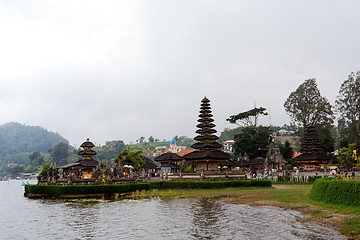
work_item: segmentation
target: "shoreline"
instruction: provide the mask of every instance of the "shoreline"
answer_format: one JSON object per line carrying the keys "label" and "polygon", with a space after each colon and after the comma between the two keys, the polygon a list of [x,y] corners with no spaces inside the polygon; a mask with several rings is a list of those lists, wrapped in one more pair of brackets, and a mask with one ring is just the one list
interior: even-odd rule
{"label": "shoreline", "polygon": [[[297,221],[304,222],[317,222],[328,226],[336,230],[346,237],[346,239],[360,239],[360,230],[358,226],[347,223],[347,219],[360,219],[360,207],[351,207],[315,202],[309,199],[309,194],[313,184],[300,184],[288,185],[276,184],[269,188],[244,188],[224,189],[223,192],[215,190],[206,190],[206,191],[195,189],[185,190],[177,189],[172,191],[171,197],[177,197],[194,198],[201,197],[217,199],[218,197],[220,202],[232,204],[239,204],[251,206],[268,206],[280,208],[286,210],[298,211],[304,218],[298,218]],[[160,190],[160,197],[168,197],[166,191],[167,190]]]}

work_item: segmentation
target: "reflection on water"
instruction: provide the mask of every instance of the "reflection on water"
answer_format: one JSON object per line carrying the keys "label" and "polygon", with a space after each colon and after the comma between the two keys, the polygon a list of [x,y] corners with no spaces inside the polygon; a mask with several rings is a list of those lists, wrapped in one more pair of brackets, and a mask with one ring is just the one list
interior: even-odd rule
{"label": "reflection on water", "polygon": [[0,182],[0,239],[148,239],[280,239],[344,239],[338,232],[325,226],[313,223],[302,223],[295,221],[299,213],[292,211],[284,211],[278,208],[266,207],[254,207],[221,203],[211,199],[169,199],[106,201],[96,200],[33,200],[23,197],[23,188],[20,181],[13,181],[9,182]]}
{"label": "reflection on water", "polygon": [[191,210],[193,214],[192,227],[191,225],[192,235],[195,239],[216,239],[221,236],[219,234],[221,231],[219,221],[219,219],[224,218],[223,214],[222,205],[217,203],[212,200],[208,199],[199,199],[196,203],[192,205]]}

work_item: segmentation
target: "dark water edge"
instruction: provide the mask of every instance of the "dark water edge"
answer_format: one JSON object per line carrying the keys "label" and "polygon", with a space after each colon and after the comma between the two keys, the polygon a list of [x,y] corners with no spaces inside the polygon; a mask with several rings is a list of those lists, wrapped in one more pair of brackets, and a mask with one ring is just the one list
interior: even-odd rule
{"label": "dark water edge", "polygon": [[93,199],[73,200],[40,200],[28,199],[23,196],[24,190],[20,181],[11,181],[9,182],[0,182],[0,239],[346,239],[339,232],[327,226],[321,224],[310,222],[301,223],[295,219],[302,216],[297,211],[287,211],[272,207],[253,207],[242,205],[222,203],[212,199],[163,199],[141,200],[121,200],[117,201]]}

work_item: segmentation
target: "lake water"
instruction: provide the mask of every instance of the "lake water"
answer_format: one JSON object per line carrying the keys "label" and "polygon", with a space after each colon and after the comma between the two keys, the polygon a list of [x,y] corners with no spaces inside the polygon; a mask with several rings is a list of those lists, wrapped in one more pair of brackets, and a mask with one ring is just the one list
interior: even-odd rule
{"label": "lake water", "polygon": [[36,200],[28,199],[23,196],[24,190],[20,181],[0,182],[0,239],[146,239],[221,239],[292,239],[346,239],[333,229],[317,223],[302,223],[295,221],[300,214],[294,211],[285,211],[281,209],[270,207],[253,207],[241,205],[223,203],[209,199],[167,199],[106,201],[90,200]]}

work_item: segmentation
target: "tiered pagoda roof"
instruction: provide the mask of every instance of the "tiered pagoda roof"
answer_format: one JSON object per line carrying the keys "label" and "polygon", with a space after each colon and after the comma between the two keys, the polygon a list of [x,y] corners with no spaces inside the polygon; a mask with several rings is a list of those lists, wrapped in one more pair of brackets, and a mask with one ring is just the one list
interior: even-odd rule
{"label": "tiered pagoda roof", "polygon": [[304,134],[304,138],[302,146],[303,147],[299,150],[303,153],[302,154],[292,159],[298,163],[326,163],[330,158],[326,153],[320,146],[320,142],[316,131],[316,126],[314,125],[308,125],[305,127]]}
{"label": "tiered pagoda roof", "polygon": [[84,156],[82,157],[84,158],[86,156],[93,156],[97,154],[96,152],[91,149],[92,148],[96,146],[91,142],[90,141],[88,137],[87,140],[83,143],[82,143],[80,147],[84,149],[80,151],[79,150],[78,155]]}
{"label": "tiered pagoda roof", "polygon": [[180,157],[180,156],[175,153],[167,152],[169,153],[165,153],[161,155],[160,155],[154,159],[154,161],[161,162],[176,162],[181,161],[184,159]]}
{"label": "tiered pagoda roof", "polygon": [[70,163],[63,166],[58,167],[58,168],[62,168],[64,169],[74,167],[78,168],[87,167],[94,167],[98,166],[99,162],[91,158],[98,153],[90,149],[96,146],[91,142],[90,141],[88,137],[87,140],[83,143],[82,143],[80,147],[84,149],[78,152],[78,155],[82,156],[82,159],[79,160],[73,163]]}
{"label": "tiered pagoda roof", "polygon": [[200,160],[204,159],[219,160],[226,160],[230,159],[230,155],[221,151],[220,148],[223,146],[216,141],[220,138],[213,134],[217,132],[214,128],[215,126],[214,121],[210,105],[210,101],[208,98],[204,97],[201,102],[200,113],[198,121],[200,123],[196,126],[199,128],[196,133],[200,134],[193,139],[198,142],[190,146],[197,150],[188,154],[184,155],[185,160]]}

